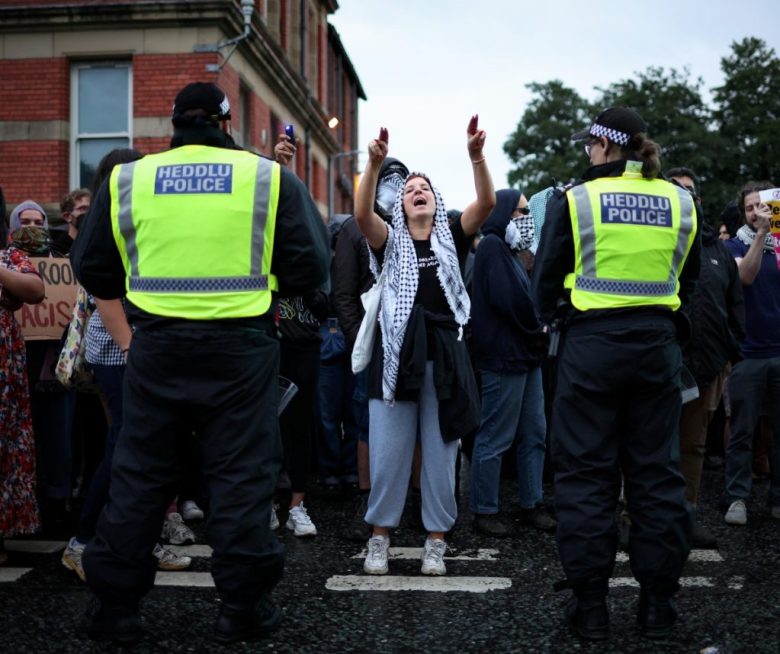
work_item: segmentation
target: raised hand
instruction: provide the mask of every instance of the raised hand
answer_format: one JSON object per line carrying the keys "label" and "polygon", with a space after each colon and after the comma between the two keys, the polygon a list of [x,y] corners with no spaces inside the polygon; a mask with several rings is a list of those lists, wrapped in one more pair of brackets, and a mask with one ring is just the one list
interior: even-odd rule
{"label": "raised hand", "polygon": [[371,141],[368,147],[368,152],[370,161],[378,166],[379,166],[386,157],[388,153],[388,144],[389,134],[387,128],[382,127],[380,129],[378,138]]}
{"label": "raised hand", "polygon": [[478,115],[473,115],[470,120],[467,129],[468,140],[467,145],[470,159],[474,162],[478,162],[484,160],[483,149],[486,137],[485,131],[478,129]]}
{"label": "raised hand", "polygon": [[278,142],[274,147],[274,159],[281,165],[285,166],[289,164],[296,153],[296,146],[293,140],[288,137],[286,133],[280,133]]}

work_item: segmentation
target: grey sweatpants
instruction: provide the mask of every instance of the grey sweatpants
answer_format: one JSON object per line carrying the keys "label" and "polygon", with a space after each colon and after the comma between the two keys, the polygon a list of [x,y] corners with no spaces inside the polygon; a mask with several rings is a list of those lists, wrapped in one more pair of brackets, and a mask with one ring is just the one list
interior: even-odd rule
{"label": "grey sweatpants", "polygon": [[365,520],[369,524],[388,528],[398,526],[402,515],[410,477],[412,461],[419,427],[422,455],[421,489],[423,525],[430,532],[445,532],[451,529],[457,516],[457,505],[455,497],[455,465],[459,441],[444,442],[440,431],[436,390],[433,383],[433,364],[429,360],[418,402],[395,402],[392,406],[379,399],[369,400],[369,427],[371,491]]}

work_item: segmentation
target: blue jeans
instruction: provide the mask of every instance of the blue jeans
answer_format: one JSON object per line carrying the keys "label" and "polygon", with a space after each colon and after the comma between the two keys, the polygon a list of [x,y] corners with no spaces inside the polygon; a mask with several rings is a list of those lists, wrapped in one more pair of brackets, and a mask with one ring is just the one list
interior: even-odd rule
{"label": "blue jeans", "polygon": [[745,359],[736,364],[729,378],[728,383],[731,406],[731,434],[726,451],[725,491],[730,501],[749,498],[752,486],[752,447],[754,433],[759,422],[762,402],[768,393],[773,427],[773,438],[771,452],[771,482],[770,501],[773,506],[780,506],[780,357],[763,359]]}
{"label": "blue jeans", "polygon": [[318,396],[321,425],[321,436],[317,444],[318,464],[320,474],[325,484],[335,485],[341,482],[352,483],[357,482],[357,428],[353,411],[352,399],[354,383],[354,377],[349,367],[349,360],[344,356],[333,361],[321,362],[319,371]]}
{"label": "blue jeans", "polygon": [[471,509],[473,513],[486,514],[497,514],[499,507],[499,489],[502,454],[517,440],[516,455],[517,467],[518,501],[521,508],[533,508],[542,501],[542,476],[544,463],[546,424],[541,369],[537,367],[527,373],[510,374],[482,370],[482,416],[472,455]]}

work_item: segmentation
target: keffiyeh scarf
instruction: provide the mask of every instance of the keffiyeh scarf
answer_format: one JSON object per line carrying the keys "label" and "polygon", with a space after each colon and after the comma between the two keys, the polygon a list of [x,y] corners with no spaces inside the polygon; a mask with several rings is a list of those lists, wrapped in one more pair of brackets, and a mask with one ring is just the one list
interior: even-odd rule
{"label": "keffiyeh scarf", "polygon": [[[744,225],[737,231],[736,236],[740,241],[749,246],[754,242],[757,233],[747,225]],[[768,233],[765,238],[763,249],[766,252],[774,253],[775,251],[771,233]]]}
{"label": "keffiyeh scarf", "polygon": [[[401,350],[408,322],[417,292],[419,280],[419,274],[416,250],[407,226],[403,206],[404,183],[398,191],[393,209],[392,225],[388,225],[388,233],[383,266],[387,266],[381,296],[379,320],[383,343],[383,399],[387,402],[394,402]],[[460,328],[459,339],[462,335],[462,328],[468,322],[470,311],[470,301],[463,282],[455,246],[442,198],[438,190],[431,186],[436,202],[433,230],[430,237],[432,250],[438,262],[437,275],[448,304]],[[375,277],[379,277],[380,267],[369,245],[370,268]],[[406,178],[419,177],[428,178],[420,173],[412,173]]]}

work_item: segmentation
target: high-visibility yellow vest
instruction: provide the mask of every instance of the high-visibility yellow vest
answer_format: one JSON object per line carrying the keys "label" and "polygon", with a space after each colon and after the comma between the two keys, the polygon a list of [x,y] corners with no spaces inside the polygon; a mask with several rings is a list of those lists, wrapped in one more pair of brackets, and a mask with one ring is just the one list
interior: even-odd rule
{"label": "high-visibility yellow vest", "polygon": [[270,308],[273,291],[278,290],[277,279],[270,273],[281,175],[279,164],[247,152],[197,145],[188,145],[113,168],[110,180],[112,230],[127,273],[126,287],[128,300],[150,314],[197,320],[251,317],[265,314]]}
{"label": "high-visibility yellow vest", "polygon": [[595,179],[573,187],[567,193],[575,250],[575,269],[565,277],[564,286],[570,289],[572,305],[581,311],[640,306],[665,306],[676,311],[680,306],[678,277],[693,243],[696,232],[696,210],[691,194],[686,190],[663,180],[642,178],[640,170],[641,163],[629,161],[622,176]]}

